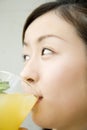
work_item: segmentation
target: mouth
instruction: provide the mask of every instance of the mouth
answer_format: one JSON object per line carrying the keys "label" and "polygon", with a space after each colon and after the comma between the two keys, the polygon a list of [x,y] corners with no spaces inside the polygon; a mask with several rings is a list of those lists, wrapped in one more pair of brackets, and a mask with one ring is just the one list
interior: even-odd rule
{"label": "mouth", "polygon": [[43,98],[44,97],[40,96],[36,98],[38,98],[38,99],[37,103],[41,102]]}
{"label": "mouth", "polygon": [[40,91],[36,91],[35,95],[34,93],[35,96],[38,100],[39,101],[43,99],[43,97],[41,91],[39,90]]}
{"label": "mouth", "polygon": [[44,96],[37,96],[35,95],[38,100],[37,101],[35,105],[36,107],[32,107],[34,108],[31,110],[36,111],[36,109],[39,104],[40,106],[41,101],[42,103],[43,97]]}
{"label": "mouth", "polygon": [[39,96],[39,100],[42,100],[44,98],[41,96]]}

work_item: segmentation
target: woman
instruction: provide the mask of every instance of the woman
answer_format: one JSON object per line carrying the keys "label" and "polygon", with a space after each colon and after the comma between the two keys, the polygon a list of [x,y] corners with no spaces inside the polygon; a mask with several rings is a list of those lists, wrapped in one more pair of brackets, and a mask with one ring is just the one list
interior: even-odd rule
{"label": "woman", "polygon": [[65,1],[61,0],[60,1],[50,2],[42,5],[33,11],[28,17],[24,26],[23,33],[23,56],[25,65],[23,70],[21,76],[26,80],[34,87],[37,92],[36,94],[39,98],[39,100],[32,111],[32,117],[35,123],[40,126],[44,128],[55,130],[87,130],[87,2],[83,0],[69,0]]}

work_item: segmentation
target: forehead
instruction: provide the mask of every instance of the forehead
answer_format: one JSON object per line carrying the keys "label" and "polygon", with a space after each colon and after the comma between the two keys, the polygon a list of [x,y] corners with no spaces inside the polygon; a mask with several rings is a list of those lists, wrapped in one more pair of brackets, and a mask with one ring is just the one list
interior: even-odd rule
{"label": "forehead", "polygon": [[29,39],[34,38],[32,39],[36,38],[41,37],[39,36],[51,34],[55,35],[59,34],[57,35],[61,36],[66,39],[69,38],[69,34],[71,38],[73,34],[74,35],[76,36],[76,31],[74,27],[63,19],[60,15],[55,13],[55,11],[51,11],[47,13],[42,15],[42,16],[39,17],[34,20],[28,27],[25,33],[24,41],[26,41],[26,43]]}

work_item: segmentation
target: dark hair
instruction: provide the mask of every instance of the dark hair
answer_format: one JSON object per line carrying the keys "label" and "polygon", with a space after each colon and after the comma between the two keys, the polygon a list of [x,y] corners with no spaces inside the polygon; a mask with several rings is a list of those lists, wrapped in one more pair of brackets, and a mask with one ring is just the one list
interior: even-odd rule
{"label": "dark hair", "polygon": [[30,14],[26,20],[25,24],[23,29],[22,40],[24,43],[24,38],[25,32],[27,28],[35,19],[44,14],[52,10],[55,10],[56,14],[58,11],[62,17],[67,21],[73,25],[75,27],[78,34],[82,39],[85,43],[87,46],[87,0],[57,0],[55,1],[46,3],[41,5],[37,8]]}

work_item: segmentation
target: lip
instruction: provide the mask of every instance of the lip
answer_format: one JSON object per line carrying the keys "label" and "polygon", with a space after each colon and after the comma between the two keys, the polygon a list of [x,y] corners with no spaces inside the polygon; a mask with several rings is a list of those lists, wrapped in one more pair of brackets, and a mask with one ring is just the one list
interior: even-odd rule
{"label": "lip", "polygon": [[34,107],[33,107],[32,111],[36,111],[37,106],[42,102],[43,98],[42,96],[40,96],[35,98],[38,98],[37,102],[36,102]]}
{"label": "lip", "polygon": [[38,100],[36,104],[40,102],[42,102],[40,101],[44,98],[41,96],[40,97],[39,95]]}
{"label": "lip", "polygon": [[43,97],[41,91],[39,90],[34,91],[37,93],[34,93],[35,97],[39,100],[42,100]]}
{"label": "lip", "polygon": [[42,100],[44,98],[41,96],[40,95],[39,100]]}

